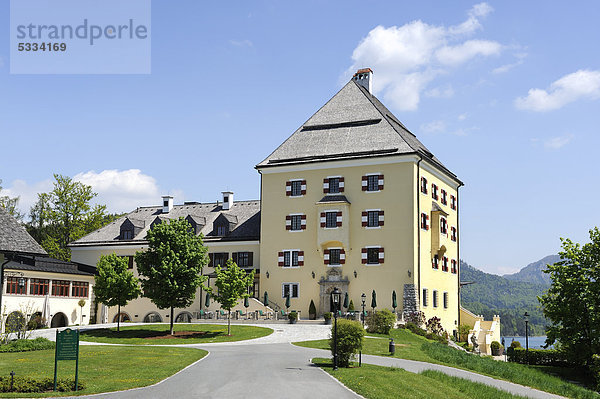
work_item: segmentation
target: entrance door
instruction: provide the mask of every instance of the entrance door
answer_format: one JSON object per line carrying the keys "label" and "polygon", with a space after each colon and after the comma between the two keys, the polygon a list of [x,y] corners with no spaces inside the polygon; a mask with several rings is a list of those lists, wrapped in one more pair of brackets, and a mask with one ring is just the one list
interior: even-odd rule
{"label": "entrance door", "polygon": [[51,327],[53,328],[64,327],[68,326],[67,316],[62,313],[58,313],[53,316],[53,317],[51,321]]}

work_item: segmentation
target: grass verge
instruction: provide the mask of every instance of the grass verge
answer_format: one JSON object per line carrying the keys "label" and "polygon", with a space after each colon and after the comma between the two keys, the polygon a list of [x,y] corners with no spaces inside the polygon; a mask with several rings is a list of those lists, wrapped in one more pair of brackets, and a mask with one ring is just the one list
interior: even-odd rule
{"label": "grass verge", "polygon": [[138,345],[161,345],[184,344],[194,344],[248,340],[269,335],[274,331],[270,328],[236,325],[231,325],[231,335],[227,336],[227,325],[191,324],[174,324],[174,332],[187,332],[186,335],[169,336],[169,324],[159,324],[132,326],[122,326],[118,333],[116,328],[104,329],[92,329],[81,332],[80,339],[84,341],[103,343]]}
{"label": "grass verge", "polygon": [[368,399],[390,399],[394,398],[405,399],[427,399],[437,397],[442,393],[445,399],[466,399],[495,398],[499,399],[522,398],[483,384],[455,377],[448,376],[442,373],[429,370],[419,374],[410,373],[402,369],[363,364],[361,368],[340,368],[334,372],[330,359],[313,359],[313,363],[322,368],[352,390]]}
{"label": "grass verge", "polygon": [[[432,341],[403,329],[392,330],[391,334],[396,344],[396,352],[394,357],[445,365],[473,371],[481,374],[564,396],[573,398],[592,399],[600,399],[600,394],[560,378],[561,373],[554,369],[553,370],[513,363],[500,362],[487,357],[481,357],[466,353]],[[387,336],[381,336],[377,338],[365,338],[362,354],[376,355],[390,357],[388,350],[389,340],[380,337],[390,338]],[[313,348],[329,350],[328,340],[318,340],[295,343],[296,345]]]}
{"label": "grass verge", "polygon": [[[192,348],[101,346],[80,346],[79,373],[79,380],[85,383],[85,389],[78,394],[89,394],[122,390],[151,385],[160,381],[173,374],[192,363],[206,356],[207,352],[202,350]],[[0,375],[7,376],[13,370],[17,376],[39,379],[53,378],[54,366],[54,350],[43,350],[34,352],[4,353],[0,355]],[[75,361],[59,361],[58,366],[58,378],[74,380]],[[37,394],[1,393],[0,397],[24,397],[71,396],[76,392],[54,393],[50,392]]]}

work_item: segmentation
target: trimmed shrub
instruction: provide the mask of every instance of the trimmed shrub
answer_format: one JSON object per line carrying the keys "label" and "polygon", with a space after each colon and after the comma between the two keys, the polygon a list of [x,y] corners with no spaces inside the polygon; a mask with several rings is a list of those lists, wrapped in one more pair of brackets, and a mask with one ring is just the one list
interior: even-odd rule
{"label": "trimmed shrub", "polygon": [[512,341],[510,347],[513,348],[521,348],[521,343],[518,341]]}
{"label": "trimmed shrub", "polygon": [[[343,319],[339,319],[337,322],[337,342],[338,366],[343,367],[348,367],[351,357],[356,354],[362,349],[363,339],[365,333],[360,322]],[[329,340],[329,344],[333,355],[334,351],[334,326],[331,331],[331,337]]]}
{"label": "trimmed shrub", "polygon": [[298,319],[298,313],[294,311],[293,311],[288,314],[288,319],[291,321],[297,321]]}
{"label": "trimmed shrub", "polygon": [[368,316],[366,320],[367,326],[367,332],[371,333],[388,334],[393,327],[396,321],[396,315],[387,309],[383,309],[383,310],[375,312]]}
{"label": "trimmed shrub", "polygon": [[490,346],[492,353],[493,356],[498,356],[500,355],[500,351],[501,345],[498,341],[493,341]]}
{"label": "trimmed shrub", "polygon": [[55,347],[55,343],[45,338],[38,337],[32,340],[23,339],[12,341],[4,345],[0,345],[0,353],[9,352],[21,352],[41,350],[54,349]]}
{"label": "trimmed shrub", "polygon": [[403,328],[402,327],[410,331],[415,334],[422,336],[424,336],[428,333],[425,330],[413,323],[408,322],[403,325],[405,326],[399,326],[399,328]]}
{"label": "trimmed shrub", "polygon": [[[54,380],[51,378],[47,378],[40,380],[25,377],[15,376],[14,378],[12,391],[11,388],[11,376],[6,377],[0,377],[0,392],[38,393],[52,391],[54,387]],[[57,390],[61,392],[74,391],[75,389],[75,384],[74,380],[60,379],[57,382]],[[78,382],[78,391],[86,388],[80,379]]]}
{"label": "trimmed shrub", "polygon": [[331,312],[325,312],[323,316],[325,320],[331,320],[332,316],[333,318],[333,313]]}
{"label": "trimmed shrub", "polygon": [[311,320],[315,320],[316,318],[316,308],[315,304],[313,300],[311,300],[309,307],[309,319]]}
{"label": "trimmed shrub", "polygon": [[355,311],[355,307],[353,302],[351,299],[349,304],[348,311],[349,312],[353,312]]}
{"label": "trimmed shrub", "polygon": [[570,364],[566,355],[562,352],[550,349],[545,350],[541,349],[529,349],[528,356],[526,349],[519,347],[514,347],[510,346],[507,351],[508,361],[523,364],[527,364],[527,357],[528,357],[530,365],[556,366],[559,367],[568,367]]}

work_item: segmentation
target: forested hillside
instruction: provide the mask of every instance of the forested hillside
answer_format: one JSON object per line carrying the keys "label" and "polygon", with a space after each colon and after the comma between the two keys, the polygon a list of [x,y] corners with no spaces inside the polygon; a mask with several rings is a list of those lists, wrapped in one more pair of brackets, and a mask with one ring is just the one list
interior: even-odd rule
{"label": "forested hillside", "polygon": [[[515,335],[525,336],[525,325],[523,316],[526,311],[530,314],[530,335],[545,335],[545,328],[546,322],[537,299],[549,286],[549,284],[540,284],[513,280],[500,276],[483,272],[461,261],[461,282],[474,282],[474,284],[463,286],[461,293],[461,305],[475,314],[482,314],[486,319],[490,319],[494,314],[499,314],[501,318],[501,333],[506,336]],[[537,279],[533,281],[541,281]]]}
{"label": "forested hillside", "polygon": [[517,273],[504,275],[505,278],[512,280],[523,281],[533,283],[550,285],[550,276],[542,271],[546,269],[546,264],[553,264],[560,261],[559,255],[549,255],[536,262],[531,263],[522,269]]}

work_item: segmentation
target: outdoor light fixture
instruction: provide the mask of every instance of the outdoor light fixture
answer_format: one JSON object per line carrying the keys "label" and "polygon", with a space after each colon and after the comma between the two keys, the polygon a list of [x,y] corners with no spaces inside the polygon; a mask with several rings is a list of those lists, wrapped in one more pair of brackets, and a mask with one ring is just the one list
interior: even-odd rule
{"label": "outdoor light fixture", "polygon": [[18,285],[21,289],[25,287],[25,278],[21,277],[20,277],[18,281]]}
{"label": "outdoor light fixture", "polygon": [[338,364],[337,341],[337,324],[338,312],[340,308],[341,293],[336,286],[332,292],[331,291],[331,296],[332,302],[334,306],[334,359],[334,365],[333,370],[338,370]]}
{"label": "outdoor light fixture", "polygon": [[524,317],[526,328],[526,364],[529,364],[528,351],[528,325],[529,319],[528,321],[529,316],[528,312],[525,312]]}
{"label": "outdoor light fixture", "polygon": [[266,278],[269,278],[269,273],[267,270],[266,274]]}
{"label": "outdoor light fixture", "polygon": [[315,277],[315,273],[316,272],[312,271],[312,276],[313,280]]}
{"label": "outdoor light fixture", "polygon": [[[363,331],[364,331],[365,318],[364,317],[366,302],[366,294],[364,293],[363,292],[361,296],[362,304],[362,309],[361,316]],[[361,367],[362,363],[362,349],[359,353],[359,367]]]}
{"label": "outdoor light fixture", "polygon": [[358,271],[354,270],[354,277],[357,278],[357,272]]}

